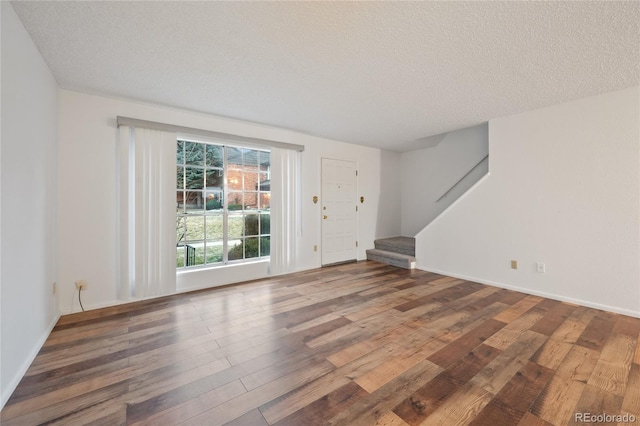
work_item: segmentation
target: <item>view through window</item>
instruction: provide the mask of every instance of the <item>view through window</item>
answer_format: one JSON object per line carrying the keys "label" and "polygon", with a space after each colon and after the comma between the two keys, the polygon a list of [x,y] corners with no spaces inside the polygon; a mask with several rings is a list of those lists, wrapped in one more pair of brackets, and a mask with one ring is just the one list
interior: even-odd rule
{"label": "view through window", "polygon": [[251,148],[232,147],[181,139],[177,141],[177,168],[176,265],[178,269],[198,266],[224,264],[269,256],[270,248],[270,152]]}

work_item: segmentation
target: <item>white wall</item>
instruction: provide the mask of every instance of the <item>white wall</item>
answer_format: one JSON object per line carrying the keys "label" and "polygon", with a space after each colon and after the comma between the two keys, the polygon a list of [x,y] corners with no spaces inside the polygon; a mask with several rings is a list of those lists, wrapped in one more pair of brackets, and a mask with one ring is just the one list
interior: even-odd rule
{"label": "white wall", "polygon": [[0,362],[1,406],[5,404],[40,348],[58,317],[57,304],[51,288],[56,278],[56,164],[57,146],[58,90],[56,81],[23,27],[9,2],[1,2],[1,60],[2,64],[1,87],[1,236],[1,305]]}
{"label": "white wall", "polygon": [[381,161],[382,166],[377,184],[380,186],[380,193],[378,213],[375,238],[380,238],[397,236],[401,235],[401,193],[400,189],[402,184],[401,167],[401,154],[397,152],[383,151]]}
{"label": "white wall", "polygon": [[465,177],[447,196],[437,201],[441,196],[488,154],[488,124],[480,125],[455,131],[429,138],[433,145],[427,148],[405,152],[401,156],[401,173],[402,177],[401,190],[401,233],[406,236],[414,236],[488,172],[488,161],[486,160]]}
{"label": "white wall", "polygon": [[[396,213],[398,204],[381,202],[380,193],[391,193],[397,190],[392,179],[381,182],[381,176],[386,169],[398,169],[399,154],[310,136],[291,131],[160,106],[125,100],[61,90],[59,174],[59,288],[61,313],[77,311],[79,307],[74,298],[76,280],[83,279],[88,282],[88,290],[82,294],[85,308],[93,308],[117,303],[116,290],[116,126],[115,119],[118,115],[184,126],[305,145],[306,149],[302,156],[302,234],[297,265],[298,270],[321,266],[320,247],[315,253],[313,247],[320,244],[320,203],[313,204],[312,197],[320,194],[320,166],[322,156],[357,161],[359,168],[359,195],[366,197],[359,214],[359,258],[364,260],[366,248],[372,248],[374,237],[398,234],[400,221]],[[267,264],[263,263],[179,274],[178,285],[181,290],[219,285],[267,276]]]}
{"label": "white wall", "polygon": [[[640,86],[490,121],[489,126],[490,174],[417,236],[417,259],[419,268],[587,305],[640,317]],[[544,275],[535,271],[536,261],[545,262],[547,271]],[[510,259],[519,260],[519,270],[510,269]]]}

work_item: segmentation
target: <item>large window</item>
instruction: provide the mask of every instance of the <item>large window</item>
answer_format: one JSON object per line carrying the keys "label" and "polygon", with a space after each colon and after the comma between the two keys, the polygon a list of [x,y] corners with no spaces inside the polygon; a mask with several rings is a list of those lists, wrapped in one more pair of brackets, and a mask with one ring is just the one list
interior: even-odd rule
{"label": "large window", "polygon": [[270,151],[225,146],[181,139],[177,141],[177,189],[176,242],[177,252],[176,261],[177,269],[207,265],[217,265],[269,256],[270,250]]}

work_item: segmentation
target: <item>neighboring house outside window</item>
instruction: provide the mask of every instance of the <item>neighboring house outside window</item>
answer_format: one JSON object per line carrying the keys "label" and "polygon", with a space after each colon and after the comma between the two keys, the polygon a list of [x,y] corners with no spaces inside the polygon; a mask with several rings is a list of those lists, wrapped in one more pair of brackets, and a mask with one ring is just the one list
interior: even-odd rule
{"label": "neighboring house outside window", "polygon": [[270,151],[249,148],[232,147],[182,139],[177,140],[177,168],[176,265],[178,269],[209,265],[213,266],[267,257],[270,252]]}

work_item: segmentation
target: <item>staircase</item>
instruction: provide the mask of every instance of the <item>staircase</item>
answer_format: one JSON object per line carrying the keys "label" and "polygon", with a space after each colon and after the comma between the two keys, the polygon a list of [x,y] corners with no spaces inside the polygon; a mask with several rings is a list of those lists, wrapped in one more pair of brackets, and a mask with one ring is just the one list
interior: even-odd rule
{"label": "staircase", "polygon": [[408,269],[415,269],[415,239],[411,237],[392,237],[375,240],[374,243],[375,248],[367,250],[367,260],[377,261],[398,267]]}

